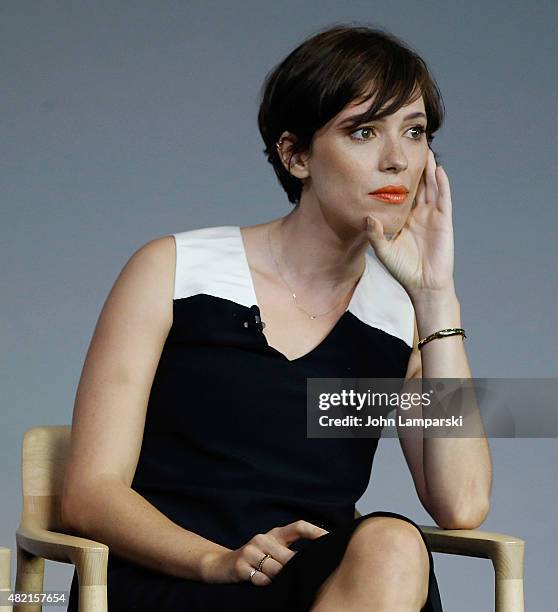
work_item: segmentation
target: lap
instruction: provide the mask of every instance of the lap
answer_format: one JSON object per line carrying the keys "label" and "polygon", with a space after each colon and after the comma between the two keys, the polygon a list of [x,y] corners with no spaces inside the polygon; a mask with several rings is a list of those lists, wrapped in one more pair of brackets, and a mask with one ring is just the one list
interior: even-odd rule
{"label": "lap", "polygon": [[[386,516],[406,521],[419,531],[427,548],[430,565],[428,600],[423,612],[442,612],[436,579],[434,574],[432,554],[422,531],[411,519],[400,514],[386,511],[379,511],[365,514],[345,524],[314,540],[308,540],[302,549],[297,552],[268,586],[256,586],[248,581],[238,583],[214,584],[182,579],[158,572],[133,564],[122,566],[108,572],[107,581],[109,608],[112,612],[128,611],[145,612],[154,610],[158,612],[173,611],[199,612],[222,608],[232,612],[283,612],[305,612],[309,609],[321,585],[340,563],[354,531],[371,517]],[[68,612],[77,612],[77,580],[74,574]]]}

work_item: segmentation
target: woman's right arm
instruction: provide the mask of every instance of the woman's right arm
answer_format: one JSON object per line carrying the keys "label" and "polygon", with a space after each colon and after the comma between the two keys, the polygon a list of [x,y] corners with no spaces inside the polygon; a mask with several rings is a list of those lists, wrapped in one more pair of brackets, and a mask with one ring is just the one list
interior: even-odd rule
{"label": "woman's right arm", "polygon": [[131,487],[142,443],[148,399],[163,347],[172,324],[176,251],[173,236],[165,236],[148,242],[132,255],[115,282],[101,311],[86,357],[77,391],[72,422],[71,444],[65,476],[62,500],[62,520],[65,527],[84,536],[104,543],[117,555],[161,572],[188,579],[204,580],[202,558],[218,553],[226,553],[228,549],[181,527],[169,519]]}

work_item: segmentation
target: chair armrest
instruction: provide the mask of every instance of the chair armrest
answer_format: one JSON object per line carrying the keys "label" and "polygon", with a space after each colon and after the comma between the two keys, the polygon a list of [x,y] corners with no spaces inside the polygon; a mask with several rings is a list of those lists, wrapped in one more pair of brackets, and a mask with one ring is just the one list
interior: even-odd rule
{"label": "chair armrest", "polygon": [[504,579],[523,578],[524,540],[517,537],[505,534],[476,530],[447,530],[432,526],[419,525],[431,547],[432,551],[474,557],[487,558],[492,560],[497,576]]}
{"label": "chair armrest", "polygon": [[16,532],[16,541],[19,547],[32,555],[49,560],[69,563],[77,565],[86,557],[89,563],[101,568],[104,563],[105,573],[109,548],[104,544],[86,538],[55,532],[32,526],[19,526]]}
{"label": "chair armrest", "polygon": [[524,591],[523,587],[524,567],[524,540],[510,535],[477,530],[446,530],[432,526],[419,525],[433,552],[437,552],[490,559],[493,564],[495,575],[495,612],[524,612]]}
{"label": "chair armrest", "polygon": [[[78,576],[80,610],[100,612],[107,612],[107,569],[109,548],[104,544],[85,538],[48,530],[32,525],[20,525],[16,532],[18,559],[18,569],[16,579],[16,590],[27,591],[43,590],[44,559],[73,564],[76,568]],[[26,609],[41,610],[41,605],[31,607],[26,605]]]}

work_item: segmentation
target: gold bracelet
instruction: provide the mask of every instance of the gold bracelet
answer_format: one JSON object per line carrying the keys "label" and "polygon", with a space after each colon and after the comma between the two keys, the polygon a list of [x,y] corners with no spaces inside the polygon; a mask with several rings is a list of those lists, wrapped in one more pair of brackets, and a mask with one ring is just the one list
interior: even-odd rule
{"label": "gold bracelet", "polygon": [[418,349],[421,350],[424,345],[428,342],[434,339],[450,336],[457,335],[462,335],[463,339],[467,337],[463,328],[450,328],[437,331],[431,334],[418,342]]}

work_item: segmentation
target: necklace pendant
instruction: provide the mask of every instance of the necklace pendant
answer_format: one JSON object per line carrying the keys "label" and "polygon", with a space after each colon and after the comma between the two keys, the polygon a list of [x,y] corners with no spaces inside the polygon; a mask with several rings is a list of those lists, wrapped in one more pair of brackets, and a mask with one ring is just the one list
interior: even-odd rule
{"label": "necklace pendant", "polygon": [[310,315],[311,320],[312,319],[315,319],[316,317],[316,315]]}

